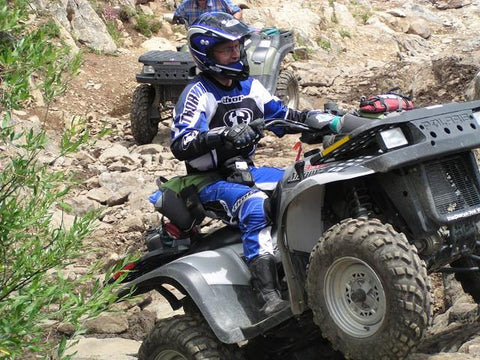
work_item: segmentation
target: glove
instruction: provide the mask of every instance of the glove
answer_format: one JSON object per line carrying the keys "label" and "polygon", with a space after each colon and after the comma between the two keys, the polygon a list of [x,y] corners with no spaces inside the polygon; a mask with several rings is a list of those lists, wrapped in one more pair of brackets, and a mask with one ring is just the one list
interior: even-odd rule
{"label": "glove", "polygon": [[255,131],[251,126],[245,123],[241,123],[229,128],[226,128],[223,134],[223,137],[227,145],[232,145],[236,149],[242,149],[251,145],[255,143],[260,138],[260,134]]}
{"label": "glove", "polygon": [[335,115],[342,116],[346,114],[346,111],[342,109],[339,109],[337,103],[332,102],[328,102],[324,104],[324,111],[331,114]]}
{"label": "glove", "polygon": [[342,123],[342,117],[319,110],[311,110],[306,113],[304,122],[306,125],[316,130],[321,130],[328,127],[332,131],[338,133],[340,132]]}
{"label": "glove", "polygon": [[265,122],[263,118],[259,118],[249,123],[249,125],[259,136],[259,138],[263,138],[264,136],[264,134]]}

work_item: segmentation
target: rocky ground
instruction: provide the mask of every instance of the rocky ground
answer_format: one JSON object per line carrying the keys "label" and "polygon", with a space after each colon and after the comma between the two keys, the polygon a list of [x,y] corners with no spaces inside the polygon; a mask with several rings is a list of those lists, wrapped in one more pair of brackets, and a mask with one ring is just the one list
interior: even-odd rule
{"label": "rocky ground", "polygon": [[[295,29],[297,44],[295,55],[288,58],[286,65],[296,73],[301,84],[301,108],[319,108],[327,101],[335,101],[345,108],[355,108],[361,96],[382,93],[396,86],[413,97],[416,106],[478,98],[480,85],[478,79],[480,52],[480,1],[350,1],[294,0],[290,1],[246,0],[245,21],[256,26],[276,26]],[[98,250],[80,264],[72,265],[68,270],[75,274],[85,272],[89,263],[102,258],[106,268],[126,254],[144,250],[143,240],[147,226],[158,224],[159,216],[146,198],[156,189],[155,180],[159,175],[169,177],[183,172],[183,167],[169,152],[169,118],[159,124],[159,131],[152,144],[139,146],[134,143],[130,130],[129,115],[131,96],[136,85],[134,76],[140,69],[137,57],[150,48],[172,48],[182,43],[183,32],[181,28],[164,23],[159,32],[150,40],[133,31],[129,23],[117,23],[122,39],[110,56],[100,52],[87,52],[79,76],[73,80],[65,95],[57,101],[50,110],[48,121],[44,123],[45,109],[38,98],[28,109],[16,113],[18,120],[25,126],[47,126],[53,144],[41,155],[44,161],[51,161],[56,156],[55,136],[60,128],[69,125],[73,116],[79,116],[86,120],[94,134],[105,126],[112,129],[110,134],[72,157],[58,159],[52,166],[77,172],[84,181],[69,201],[75,210],[74,214],[58,214],[68,226],[68,220],[93,208],[101,207],[105,210],[91,241]],[[478,324],[479,309],[452,279],[432,275],[435,316],[427,337],[410,360],[480,359],[480,330]],[[174,315],[167,303],[157,293],[150,293],[131,303],[118,304],[121,313],[108,314],[87,323],[88,332],[76,346],[75,360],[100,359],[130,360],[135,358],[141,340],[158,319]],[[295,152],[292,148],[298,137],[291,135],[279,141],[271,136],[265,137],[256,162],[285,167],[295,158]],[[160,18],[172,6],[162,0],[157,0],[141,5],[141,11],[153,13]],[[68,326],[59,326],[54,332],[68,333]]]}

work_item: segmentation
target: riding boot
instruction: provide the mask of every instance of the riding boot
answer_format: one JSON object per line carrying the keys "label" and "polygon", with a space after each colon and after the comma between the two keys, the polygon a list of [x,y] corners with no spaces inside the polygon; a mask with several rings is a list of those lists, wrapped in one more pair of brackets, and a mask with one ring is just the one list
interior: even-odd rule
{"label": "riding boot", "polygon": [[288,302],[281,298],[278,288],[278,278],[275,263],[274,256],[268,254],[266,255],[261,255],[252,260],[249,266],[252,276],[252,282],[254,287],[259,293],[265,303],[261,310],[268,316],[283,309],[288,306]]}

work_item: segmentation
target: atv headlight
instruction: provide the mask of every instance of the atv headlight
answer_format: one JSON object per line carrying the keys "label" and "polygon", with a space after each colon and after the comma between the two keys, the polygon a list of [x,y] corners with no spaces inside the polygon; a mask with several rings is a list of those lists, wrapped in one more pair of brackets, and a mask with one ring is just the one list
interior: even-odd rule
{"label": "atv headlight", "polygon": [[155,72],[155,70],[153,66],[149,65],[144,65],[143,69],[143,73],[146,74],[154,74]]}
{"label": "atv headlight", "polygon": [[471,115],[473,115],[473,117],[479,126],[480,124],[480,110],[479,112],[475,112]]}
{"label": "atv headlight", "polygon": [[408,145],[408,142],[403,132],[400,128],[394,128],[387,130],[379,132],[378,140],[380,147],[383,151],[394,149],[403,146]]}

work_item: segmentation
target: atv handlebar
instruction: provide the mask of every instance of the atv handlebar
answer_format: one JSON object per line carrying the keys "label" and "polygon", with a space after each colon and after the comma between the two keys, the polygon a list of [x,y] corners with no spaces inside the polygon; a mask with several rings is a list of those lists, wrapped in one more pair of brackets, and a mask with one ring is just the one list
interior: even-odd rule
{"label": "atv handlebar", "polygon": [[273,119],[267,122],[264,122],[264,128],[268,130],[270,130],[274,127],[282,128],[287,130],[291,130],[292,132],[315,131],[317,131],[305,124],[300,122],[286,119],[282,119],[278,118],[277,119]]}
{"label": "atv handlebar", "polygon": [[347,113],[340,117],[342,118],[335,124],[325,124],[320,127],[305,123],[286,119],[273,119],[265,122],[264,128],[273,131],[273,128],[283,129],[287,133],[301,133],[300,141],[307,144],[321,144],[325,145],[324,141],[326,136],[339,136],[348,134],[364,125],[370,125],[375,122],[375,119],[360,117],[351,113]]}
{"label": "atv handlebar", "polygon": [[312,126],[305,123],[286,119],[272,119],[264,124],[265,129],[270,130],[274,127],[282,128],[292,132],[297,132],[313,134],[320,136],[320,135],[343,134],[347,134],[365,125],[370,125],[376,121],[377,119],[368,118],[359,116],[352,113],[346,113],[342,115],[337,115],[337,117],[341,117],[340,125],[338,123],[335,132],[328,124],[321,127]]}

